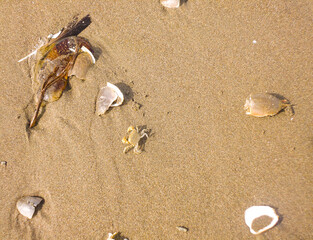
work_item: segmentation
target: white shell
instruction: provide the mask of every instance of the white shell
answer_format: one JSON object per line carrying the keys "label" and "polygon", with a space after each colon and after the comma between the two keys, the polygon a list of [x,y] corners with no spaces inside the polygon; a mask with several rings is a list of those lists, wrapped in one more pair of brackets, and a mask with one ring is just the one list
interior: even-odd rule
{"label": "white shell", "polygon": [[[268,206],[252,206],[245,211],[245,221],[246,225],[250,228],[250,232],[253,234],[259,234],[275,226],[277,223],[279,219],[279,216],[278,216],[273,208]],[[267,216],[271,218],[272,218],[272,220],[270,224],[263,228],[257,231],[257,232],[252,229],[252,225],[253,221],[262,216]]]}
{"label": "white shell", "polygon": [[178,8],[180,5],[180,0],[161,0],[161,4],[165,7],[170,8]]}
{"label": "white shell", "polygon": [[109,107],[113,107],[121,105],[123,103],[124,99],[123,93],[121,92],[119,88],[112,84],[108,82],[106,87],[101,88],[99,93],[96,105],[96,113],[99,115],[101,115],[105,113],[109,108]]}
{"label": "white shell", "polygon": [[40,197],[36,197],[28,196],[26,197],[24,197],[19,200],[18,200],[17,204],[17,208],[20,213],[24,216],[30,219],[31,219],[35,211],[35,207],[44,199]]}

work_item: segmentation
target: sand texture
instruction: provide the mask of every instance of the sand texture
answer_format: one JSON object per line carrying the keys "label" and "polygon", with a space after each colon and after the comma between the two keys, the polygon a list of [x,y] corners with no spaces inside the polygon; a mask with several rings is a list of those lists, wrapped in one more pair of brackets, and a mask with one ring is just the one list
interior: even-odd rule
{"label": "sand texture", "polygon": [[[0,161],[6,161],[8,166],[0,165],[0,240],[25,239],[106,239],[108,232],[120,231],[131,240],[178,239],[313,239],[313,113],[312,109],[313,69],[313,2],[309,0],[291,1],[218,1],[190,0],[177,9],[164,9],[157,0],[137,1],[51,1],[0,1],[0,55]],[[90,13],[93,23],[79,35],[87,38],[95,49],[97,62],[89,71],[85,82],[74,77],[70,81],[70,87],[58,101],[48,104],[35,127],[30,130],[26,128],[35,109],[30,70],[27,62],[16,62],[34,50],[40,38],[59,31],[77,14],[82,17]],[[257,118],[245,114],[243,107],[247,95],[262,92],[271,92],[283,95],[294,105],[294,116],[284,111],[273,117]],[[252,205],[268,205],[276,208],[282,219],[278,225],[258,237],[251,234],[244,221],[244,211]],[[112,109],[100,117],[95,114],[95,103],[98,92],[108,82],[115,84],[125,93],[124,105]],[[152,130],[143,153],[136,155],[131,152],[123,154],[124,145],[121,141],[130,125],[143,125]],[[27,195],[44,197],[44,204],[30,221],[18,213],[15,202],[20,198]],[[190,230],[185,233],[175,228],[183,225]]]}

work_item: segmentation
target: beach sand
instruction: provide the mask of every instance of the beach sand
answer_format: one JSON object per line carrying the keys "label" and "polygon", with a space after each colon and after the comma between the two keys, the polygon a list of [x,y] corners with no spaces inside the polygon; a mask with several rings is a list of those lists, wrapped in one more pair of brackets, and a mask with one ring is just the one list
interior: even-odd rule
{"label": "beach sand", "polygon": [[[1,1],[0,83],[0,161],[7,161],[7,166],[1,165],[0,198],[0,239],[106,239],[109,232],[119,231],[130,240],[156,239],[313,239],[313,172],[312,50],[313,44],[312,1],[201,1],[190,0],[177,9],[164,9],[158,1]],[[89,71],[85,82],[72,77],[69,88],[58,101],[48,104],[34,129],[28,130],[27,126],[35,108],[28,63],[16,61],[33,51],[40,38],[59,31],[78,14],[82,17],[90,13],[93,23],[80,34],[91,42],[96,52],[97,62]],[[284,111],[273,117],[257,118],[245,114],[243,106],[249,93],[271,92],[283,95],[294,105],[294,116]],[[244,221],[244,211],[252,205],[268,205],[275,208],[282,218],[279,224],[259,237],[252,235]],[[123,105],[112,109],[100,118],[95,113],[95,101],[99,90],[107,81],[118,85],[125,94],[126,99]],[[130,125],[144,125],[152,131],[145,145],[145,151],[137,156],[132,152],[123,155],[124,146],[121,141]],[[44,197],[44,205],[30,221],[18,213],[15,202],[20,198],[27,195]],[[177,225],[189,228],[187,233],[176,230]]]}

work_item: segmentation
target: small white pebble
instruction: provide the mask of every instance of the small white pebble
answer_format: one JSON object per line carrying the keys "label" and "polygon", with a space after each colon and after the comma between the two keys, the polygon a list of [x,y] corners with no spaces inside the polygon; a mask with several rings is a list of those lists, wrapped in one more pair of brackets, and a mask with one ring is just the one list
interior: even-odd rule
{"label": "small white pebble", "polygon": [[184,232],[188,232],[189,229],[183,226],[177,226],[176,228],[180,231]]}
{"label": "small white pebble", "polygon": [[255,40],[253,40],[252,43],[255,44],[258,42]]}
{"label": "small white pebble", "polygon": [[4,166],[8,165],[7,164],[7,162],[5,161],[1,161],[0,164]]}
{"label": "small white pebble", "polygon": [[180,0],[161,0],[161,4],[165,7],[170,8],[178,8],[180,5]]}

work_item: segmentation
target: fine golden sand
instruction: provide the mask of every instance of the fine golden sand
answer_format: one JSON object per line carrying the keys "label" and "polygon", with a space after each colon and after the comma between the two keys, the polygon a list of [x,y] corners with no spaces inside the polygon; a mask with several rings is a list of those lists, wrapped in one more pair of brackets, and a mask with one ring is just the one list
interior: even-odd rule
{"label": "fine golden sand", "polygon": [[[0,165],[0,239],[106,239],[108,233],[118,231],[131,240],[174,239],[313,239],[313,116],[312,105],[313,47],[312,0],[290,1],[219,1],[189,0],[177,9],[164,9],[158,0],[135,1],[47,1],[0,1],[1,16],[0,67],[0,161],[6,161],[7,165]],[[97,62],[89,71],[85,82],[74,77],[70,81],[70,87],[58,101],[48,104],[37,125],[29,131],[27,126],[35,108],[28,62],[16,62],[33,50],[41,37],[57,32],[78,14],[80,18],[90,13],[93,23],[80,34],[89,40],[96,52]],[[259,118],[245,115],[243,108],[247,96],[252,93],[272,92],[284,95],[294,106],[295,115],[291,116],[284,111],[273,117]],[[282,218],[279,224],[259,237],[252,236],[244,221],[244,210],[253,205],[268,205],[275,208]],[[108,82],[115,84],[125,93],[125,103],[100,117],[95,114],[95,102],[99,89]],[[131,152],[123,154],[124,146],[121,141],[130,125],[143,125],[152,130],[143,153],[136,155]],[[16,211],[16,200],[27,195],[44,197],[44,205],[30,221]],[[188,232],[178,231],[177,226],[188,227]]]}

